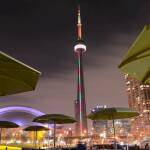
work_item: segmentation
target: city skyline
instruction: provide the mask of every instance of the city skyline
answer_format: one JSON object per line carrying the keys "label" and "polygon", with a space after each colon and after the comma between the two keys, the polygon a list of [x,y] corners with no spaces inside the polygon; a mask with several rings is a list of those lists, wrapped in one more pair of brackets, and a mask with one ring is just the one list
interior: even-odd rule
{"label": "city skyline", "polygon": [[[35,1],[29,0],[9,2],[6,0],[6,2],[0,2],[0,18],[1,22],[0,27],[0,49],[5,52],[29,65],[39,70],[43,73],[35,91],[11,96],[1,97],[0,102],[2,107],[10,105],[22,105],[32,107],[46,113],[62,113],[74,116],[74,101],[76,98],[76,67],[74,53],[72,50],[74,46],[74,39],[76,31],[75,19],[76,15],[76,2],[72,0],[68,0],[52,2],[46,1]],[[87,114],[96,104],[111,106],[128,106],[128,101],[125,89],[126,89],[123,74],[117,67],[117,66],[121,61],[126,52],[142,29],[144,25],[149,21],[149,11],[150,2],[137,0],[129,1],[118,1],[114,2],[113,0],[99,2],[98,0],[90,1],[81,0],[81,7],[83,15],[86,21],[84,25],[85,40],[89,51],[84,60],[85,66],[85,71]]]}

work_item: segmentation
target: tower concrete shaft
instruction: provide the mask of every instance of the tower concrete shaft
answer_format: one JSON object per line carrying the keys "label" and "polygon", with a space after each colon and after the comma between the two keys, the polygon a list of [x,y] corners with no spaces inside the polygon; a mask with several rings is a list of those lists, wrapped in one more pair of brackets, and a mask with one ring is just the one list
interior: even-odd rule
{"label": "tower concrete shaft", "polygon": [[82,33],[81,26],[82,28],[80,13],[80,8],[78,8],[78,16],[77,33],[77,43],[74,48],[75,54],[76,52],[77,61],[78,71],[77,88],[77,100],[75,102],[75,116],[77,121],[76,126],[76,135],[79,136],[83,136],[87,135],[87,125],[86,108],[85,94],[84,81],[83,64],[82,60],[83,54],[86,50],[86,46],[83,41],[82,37]]}

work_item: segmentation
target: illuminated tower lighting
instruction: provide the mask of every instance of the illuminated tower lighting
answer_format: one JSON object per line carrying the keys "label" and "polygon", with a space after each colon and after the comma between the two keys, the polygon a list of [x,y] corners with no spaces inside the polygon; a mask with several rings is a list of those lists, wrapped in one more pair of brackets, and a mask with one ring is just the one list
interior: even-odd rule
{"label": "illuminated tower lighting", "polygon": [[79,136],[83,136],[87,135],[87,126],[86,109],[85,95],[84,80],[83,70],[82,59],[83,54],[86,50],[86,45],[84,43],[82,35],[82,28],[80,12],[80,7],[78,7],[78,11],[77,28],[77,42],[75,46],[74,45],[74,50],[77,57],[78,72],[78,76],[77,96],[77,100],[75,102],[75,117],[77,121],[76,126],[76,135]]}

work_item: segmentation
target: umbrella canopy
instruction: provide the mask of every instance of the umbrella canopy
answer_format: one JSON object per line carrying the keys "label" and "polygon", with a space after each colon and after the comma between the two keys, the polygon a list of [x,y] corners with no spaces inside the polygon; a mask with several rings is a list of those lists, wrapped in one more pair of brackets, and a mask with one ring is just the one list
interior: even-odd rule
{"label": "umbrella canopy", "polygon": [[19,125],[13,122],[7,121],[0,121],[0,128],[18,128],[19,126]]}
{"label": "umbrella canopy", "polygon": [[145,84],[150,83],[150,39],[150,24],[147,25],[146,24],[143,30],[135,41],[129,49],[125,57],[119,66],[120,69],[126,73],[137,79],[143,83]]}
{"label": "umbrella canopy", "polygon": [[112,120],[113,122],[114,135],[115,149],[117,149],[115,134],[116,134],[115,131],[115,125],[114,120],[117,119],[122,119],[134,117],[139,115],[139,113],[138,112],[128,108],[122,107],[114,107],[110,108],[103,108],[98,111],[90,113],[88,116],[88,118],[92,119],[93,120]]}
{"label": "umbrella canopy", "polygon": [[25,128],[24,127],[24,131],[45,131],[49,130],[49,129],[43,126],[30,126]]}
{"label": "umbrella canopy", "polygon": [[22,92],[31,91],[35,89],[37,82],[41,73],[38,71],[17,60],[10,56],[0,51],[0,96],[1,96],[7,95],[14,94]]}
{"label": "umbrella canopy", "polygon": [[37,146],[36,142],[37,140],[37,132],[40,131],[45,131],[49,130],[49,129],[43,126],[40,126],[37,125],[33,126],[29,126],[23,129],[25,131],[34,131],[36,133],[35,136],[35,149]]}
{"label": "umbrella canopy", "polygon": [[93,120],[108,120],[121,119],[134,117],[139,115],[139,113],[138,112],[128,108],[122,107],[114,107],[110,108],[103,108],[98,111],[90,113],[88,116],[88,118],[89,118]]}
{"label": "umbrella canopy", "polygon": [[53,123],[54,125],[54,138],[53,136],[54,140],[53,139],[54,142],[54,149],[55,147],[56,132],[56,124],[63,124],[74,123],[77,121],[75,119],[69,116],[68,116],[61,114],[47,114],[45,115],[44,115],[37,117],[33,120],[33,122],[44,123],[48,123],[49,124]]}
{"label": "umbrella canopy", "polygon": [[0,133],[0,143],[1,145],[1,141],[2,137],[1,138],[2,133],[2,129],[5,128],[18,128],[19,126],[19,125],[13,122],[7,121],[0,121],[0,130],[1,128]]}
{"label": "umbrella canopy", "polygon": [[55,122],[57,124],[63,124],[74,123],[77,121],[75,119],[69,116],[68,116],[61,114],[45,114],[47,115],[43,115],[38,117],[33,120],[33,122],[44,123],[50,123],[48,124],[53,123]]}

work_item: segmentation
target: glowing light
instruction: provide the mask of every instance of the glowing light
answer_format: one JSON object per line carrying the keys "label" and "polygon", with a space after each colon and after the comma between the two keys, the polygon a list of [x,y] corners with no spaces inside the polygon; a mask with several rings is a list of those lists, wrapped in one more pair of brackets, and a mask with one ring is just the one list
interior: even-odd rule
{"label": "glowing light", "polygon": [[107,108],[107,105],[104,105],[104,108]]}
{"label": "glowing light", "polygon": [[44,140],[44,144],[48,144],[48,140]]}
{"label": "glowing light", "polygon": [[84,131],[85,135],[87,132],[85,129]]}
{"label": "glowing light", "polygon": [[65,142],[62,140],[60,140],[60,143],[61,145],[65,145]]}
{"label": "glowing light", "polygon": [[21,140],[16,140],[16,143],[19,144],[21,143]]}
{"label": "glowing light", "polygon": [[49,130],[49,136],[52,136],[52,130]]}
{"label": "glowing light", "polygon": [[10,140],[5,143],[9,144],[13,143],[13,140]]}
{"label": "glowing light", "polygon": [[74,46],[74,51],[76,52],[80,49],[82,49],[84,53],[86,50],[86,45],[82,44],[78,44]]}
{"label": "glowing light", "polygon": [[29,140],[25,143],[30,144],[32,142]]}
{"label": "glowing light", "polygon": [[6,147],[8,148],[6,149],[12,150],[21,150],[22,148],[12,146],[0,146],[0,150],[3,150],[7,148]]}
{"label": "glowing light", "polygon": [[45,115],[44,114],[44,113],[30,107],[20,106],[10,106],[8,107],[0,108],[0,115],[10,112],[15,111],[13,112],[17,111],[30,113],[34,115],[35,116]]}

